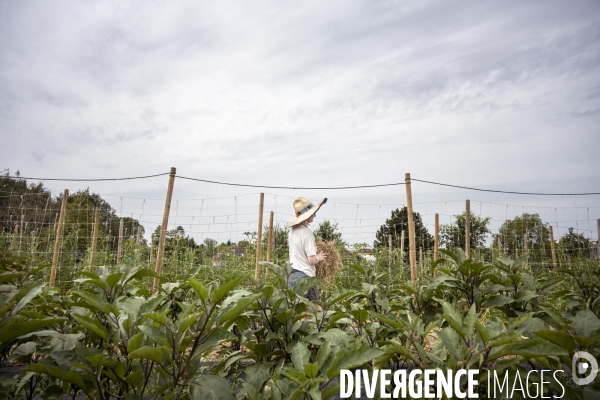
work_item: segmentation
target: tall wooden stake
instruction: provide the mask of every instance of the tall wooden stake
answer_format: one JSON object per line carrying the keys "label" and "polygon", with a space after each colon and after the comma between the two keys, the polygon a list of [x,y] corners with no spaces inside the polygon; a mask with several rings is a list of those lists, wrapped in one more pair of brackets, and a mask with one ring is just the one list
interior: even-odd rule
{"label": "tall wooden stake", "polygon": [[260,193],[259,207],[258,226],[258,230],[256,250],[256,262],[255,277],[257,280],[260,276],[260,268],[259,261],[261,260],[262,252],[262,229],[263,217],[264,197],[264,193]]}
{"label": "tall wooden stake", "polygon": [[527,251],[528,249],[528,234],[526,231],[523,236],[524,244],[524,250]]}
{"label": "tall wooden stake", "polygon": [[[553,227],[551,226],[549,226],[550,243],[551,247],[551,251],[553,263],[553,267],[556,268],[557,266],[557,261],[555,249],[555,245],[553,231]],[[599,219],[599,223],[600,225],[600,221]]]}
{"label": "tall wooden stake", "polygon": [[97,242],[99,226],[99,221],[100,211],[98,207],[96,207],[95,210],[94,224],[93,229],[92,246],[90,260],[90,265],[94,264],[97,246]]}
{"label": "tall wooden stake", "polygon": [[34,229],[31,233],[31,237],[32,237],[31,242],[31,246],[32,252],[31,250],[32,256],[35,256],[36,244],[36,230]]}
{"label": "tall wooden stake", "polygon": [[117,264],[119,264],[122,256],[123,248],[122,249],[123,243],[123,233],[124,221],[121,217],[120,219],[119,230],[118,242],[117,257]]}
{"label": "tall wooden stake", "polygon": [[140,244],[141,238],[141,226],[138,225],[136,231],[136,243],[139,244]]}
{"label": "tall wooden stake", "polygon": [[434,261],[437,261],[439,257],[438,251],[439,247],[439,214],[435,213],[435,221],[434,242]]}
{"label": "tall wooden stake", "polygon": [[152,264],[153,260],[153,255],[154,241],[155,237],[154,234],[155,233],[151,234],[150,248],[149,263]]}
{"label": "tall wooden stake", "polygon": [[392,259],[392,258],[392,234],[388,235],[389,249],[389,254],[388,267],[388,271],[390,278],[392,273],[391,267]]}
{"label": "tall wooden stake", "polygon": [[267,261],[271,261],[272,240],[273,236],[273,228],[274,212],[272,211],[270,212],[269,225],[268,238],[267,257]]}
{"label": "tall wooden stake", "polygon": [[54,253],[53,258],[53,262],[50,276],[49,287],[53,287],[55,283],[59,259],[60,249],[64,227],[68,197],[69,192],[66,188],[63,193],[63,197],[61,207],[60,215],[58,224],[57,229]]}
{"label": "tall wooden stake", "polygon": [[[433,258],[434,262],[438,260],[439,256],[438,252],[439,244],[439,215],[437,212],[435,215],[435,221],[434,242],[434,254]],[[434,271],[434,278],[437,277],[437,273],[438,271],[437,266]]]}
{"label": "tall wooden stake", "polygon": [[401,232],[401,239],[400,246],[401,252],[404,252],[404,246],[405,236],[405,232],[403,229]]}
{"label": "tall wooden stake", "polygon": [[600,219],[598,219],[597,222],[597,234],[598,238],[597,245],[597,259],[600,259]]}
{"label": "tall wooden stake", "polygon": [[410,173],[406,173],[405,176],[408,217],[409,239],[409,257],[411,269],[411,278],[412,282],[415,287],[417,286],[416,254],[416,236],[415,229],[413,212],[412,199],[411,182]]}
{"label": "tall wooden stake", "polygon": [[470,258],[470,200],[466,200],[466,208],[465,229],[465,254],[467,258]]}
{"label": "tall wooden stake", "polygon": [[19,229],[19,225],[17,224],[16,223],[13,233],[11,243],[11,248],[12,250],[16,249],[16,246]]}
{"label": "tall wooden stake", "polygon": [[[160,237],[158,245],[155,271],[157,275],[161,275],[163,257],[164,255],[164,248],[169,217],[172,195],[176,172],[176,168],[171,166],[168,187],[167,191],[162,223],[161,228]],[[158,289],[159,282],[159,278],[155,277],[153,286],[153,290],[155,293]]]}

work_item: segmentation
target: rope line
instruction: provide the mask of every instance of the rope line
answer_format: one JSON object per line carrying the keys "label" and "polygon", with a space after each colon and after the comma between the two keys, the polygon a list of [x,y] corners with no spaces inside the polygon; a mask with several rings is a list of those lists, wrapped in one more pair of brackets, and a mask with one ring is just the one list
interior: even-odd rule
{"label": "rope line", "polygon": [[[276,189],[305,190],[332,190],[355,189],[381,187],[405,185],[405,182],[382,184],[334,187],[305,187],[283,186],[256,185],[224,182],[201,179],[181,176],[177,176],[177,178],[208,183],[231,186]],[[426,183],[436,185],[463,189],[477,191],[499,193],[509,194],[528,195],[553,196],[577,196],[600,195],[600,192],[578,193],[550,193],[528,192],[507,191],[488,189],[477,188],[441,183],[411,178],[412,181]],[[115,178],[74,179],[66,178],[43,178],[12,176],[6,175],[4,176],[12,179],[26,179],[47,181],[115,181],[143,179],[168,175],[171,173],[164,173],[152,175],[135,177]]]}
{"label": "rope line", "polygon": [[161,176],[168,175],[171,173],[163,173],[159,174],[144,176],[135,177],[115,178],[105,178],[83,179],[59,178],[37,178],[33,177],[11,176],[7,175],[3,176],[13,179],[21,179],[25,180],[26,179],[46,181],[117,181],[126,180],[143,179]]}
{"label": "rope line", "polygon": [[536,193],[526,192],[506,191],[486,189],[476,188],[454,185],[435,182],[428,181],[411,178],[412,181],[415,181],[437,185],[458,188],[470,190],[479,191],[510,194],[529,195],[534,195],[557,196],[572,196],[595,195],[600,195],[600,192],[584,193]]}
{"label": "rope line", "polygon": [[380,184],[372,185],[351,186],[339,187],[297,187],[277,186],[255,185],[246,184],[230,183],[220,182],[180,176],[177,176],[178,178],[209,183],[232,186],[237,186],[258,188],[281,189],[304,190],[330,190],[349,189],[353,189],[368,188],[390,186],[405,185],[405,182],[399,183]]}

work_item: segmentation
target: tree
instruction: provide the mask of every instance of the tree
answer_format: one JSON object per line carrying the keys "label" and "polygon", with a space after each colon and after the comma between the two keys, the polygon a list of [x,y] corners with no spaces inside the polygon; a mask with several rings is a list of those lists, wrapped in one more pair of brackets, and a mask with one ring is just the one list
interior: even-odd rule
{"label": "tree", "polygon": [[15,225],[20,233],[28,234],[35,229],[38,236],[40,232],[49,226],[54,224],[55,218],[60,210],[60,204],[56,199],[52,197],[50,190],[44,187],[42,183],[32,184],[28,185],[26,180],[19,178],[19,172],[14,173],[16,177],[10,177],[10,171],[7,169],[0,173],[0,232],[5,233],[11,233],[15,231]]}
{"label": "tree", "polygon": [[[404,249],[408,254],[409,244],[408,213],[407,206],[400,209],[392,210],[391,216],[379,229],[376,233],[376,239],[374,242],[374,248],[385,246],[389,246],[388,237],[391,233],[392,237],[392,248],[400,248],[401,234],[402,230],[405,230],[404,245]],[[422,248],[425,251],[433,248],[433,237],[424,225],[419,213],[413,212],[413,216],[415,228],[416,242],[416,249]]]}
{"label": "tree", "polygon": [[214,249],[217,246],[218,242],[214,239],[210,238],[206,238],[203,242],[206,247],[210,250]]}
{"label": "tree", "polygon": [[325,220],[319,224],[318,228],[314,232],[315,238],[320,240],[334,242],[336,246],[341,247],[345,247],[346,243],[342,238],[342,233],[338,231],[338,224],[334,223],[332,224],[329,220]]}
{"label": "tree", "polygon": [[506,221],[502,224],[497,234],[494,235],[493,247],[498,247],[498,238],[500,239],[503,251],[512,257],[516,257],[524,252],[524,234],[527,233],[527,242],[531,261],[541,261],[550,256],[550,248],[549,231],[547,225],[543,222],[538,214],[531,214],[525,213],[521,215]]}
{"label": "tree", "polygon": [[[457,219],[453,223],[440,225],[440,245],[447,249],[464,248],[465,246],[466,213],[464,211],[462,214],[453,216]],[[491,233],[488,227],[491,217],[480,217],[476,215],[470,215],[470,248],[479,248],[485,246],[486,236]]]}
{"label": "tree", "polygon": [[582,234],[575,233],[573,228],[568,228],[568,232],[563,235],[559,240],[559,244],[565,253],[566,254],[572,257],[584,257],[589,258],[591,254],[591,241]]}

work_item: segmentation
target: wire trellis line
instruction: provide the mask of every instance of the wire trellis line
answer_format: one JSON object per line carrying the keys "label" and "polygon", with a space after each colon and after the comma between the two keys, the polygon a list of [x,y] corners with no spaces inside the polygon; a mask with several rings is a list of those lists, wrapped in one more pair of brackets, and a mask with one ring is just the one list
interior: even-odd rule
{"label": "wire trellis line", "polygon": [[[283,186],[258,185],[224,182],[181,176],[176,176],[177,178],[208,183],[231,186],[276,189],[303,190],[334,190],[355,189],[381,187],[405,185],[405,182],[368,185],[347,186],[333,187],[305,187]],[[552,193],[530,192],[504,191],[500,190],[477,188],[429,181],[411,178],[412,181],[469,190],[508,194],[528,195],[551,196],[579,196],[600,195],[600,192],[574,193]],[[162,173],[160,174],[136,177],[114,178],[91,178],[87,179],[61,178],[43,178],[12,176],[7,177],[14,179],[26,179],[46,181],[115,181],[126,180],[143,179],[167,175],[171,173]]]}

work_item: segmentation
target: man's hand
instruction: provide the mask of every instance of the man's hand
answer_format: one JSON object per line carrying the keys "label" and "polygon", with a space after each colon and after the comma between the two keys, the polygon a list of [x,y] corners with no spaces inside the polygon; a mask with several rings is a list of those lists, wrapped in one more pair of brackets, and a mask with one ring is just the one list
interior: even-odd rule
{"label": "man's hand", "polygon": [[322,261],[326,260],[326,254],[322,251],[316,255],[310,256],[308,258],[309,262],[311,265],[315,265]]}

